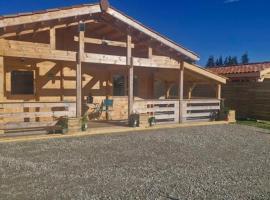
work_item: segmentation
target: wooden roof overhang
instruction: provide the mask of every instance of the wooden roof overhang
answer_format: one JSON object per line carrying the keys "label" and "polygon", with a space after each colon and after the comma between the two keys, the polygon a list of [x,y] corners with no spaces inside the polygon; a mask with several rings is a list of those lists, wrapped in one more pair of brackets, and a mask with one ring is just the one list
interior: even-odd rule
{"label": "wooden roof overhang", "polygon": [[[84,21],[86,23],[96,23],[95,29],[93,31],[100,34],[107,34],[111,38],[124,41],[126,40],[126,34],[130,34],[132,37],[136,45],[147,45],[152,47],[163,54],[177,60],[185,61],[184,67],[189,70],[221,83],[226,83],[226,79],[194,65],[190,64],[200,59],[196,54],[161,35],[124,14],[112,7],[101,5],[105,1],[101,1],[101,4],[87,4],[59,9],[54,9],[43,11],[0,17],[0,38],[4,38],[9,36],[32,33],[49,30],[53,26],[57,28],[78,25],[79,21]],[[17,56],[16,51],[6,51],[5,46],[9,47],[14,44],[28,48],[29,53],[24,53],[24,57],[43,59],[53,59],[72,61],[76,61],[76,52],[67,52],[56,50],[50,50],[49,45],[37,44],[32,46],[26,42],[14,41],[1,41],[4,50],[0,51],[0,54],[4,56]],[[126,61],[124,56],[118,56],[102,55],[86,53],[85,62],[89,62],[100,63],[101,60],[108,64],[121,64],[125,65]],[[134,66],[141,66],[179,69],[180,65],[180,61],[178,64],[165,62],[149,62],[149,59],[139,58],[133,58],[134,62]],[[106,26],[110,26],[121,31],[116,31],[112,29],[107,30]],[[46,54],[39,53],[42,48]]]}
{"label": "wooden roof overhang", "polygon": [[144,43],[150,43],[154,46],[167,52],[172,56],[173,55],[178,58],[193,62],[199,60],[199,58],[196,54],[172,41],[147,27],[130,17],[111,7],[108,7],[107,10],[102,10],[100,4],[83,4],[85,5],[76,6],[65,8],[53,9],[42,11],[35,12],[31,13],[20,13],[22,14],[4,16],[0,17],[0,32],[8,32],[8,30],[13,30],[17,25],[16,30],[18,30],[18,25],[21,32],[28,27],[26,26],[31,26],[37,29],[43,26],[49,25],[53,25],[62,24],[67,22],[69,18],[75,18],[77,21],[95,18],[98,21],[111,25],[115,26],[121,30],[121,31],[128,32],[139,42]]}

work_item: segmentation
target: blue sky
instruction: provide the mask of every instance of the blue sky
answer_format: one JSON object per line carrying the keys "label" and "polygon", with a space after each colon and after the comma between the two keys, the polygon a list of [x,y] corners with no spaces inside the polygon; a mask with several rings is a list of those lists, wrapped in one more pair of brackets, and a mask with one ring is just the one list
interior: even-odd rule
{"label": "blue sky", "polygon": [[[270,0],[173,0],[161,1],[151,0],[110,0],[110,3],[115,7],[138,20],[157,31],[163,34],[200,55],[201,59],[199,64],[204,65],[209,55],[219,56],[236,55],[240,57],[244,52],[248,51],[251,61],[253,62],[270,60]],[[2,0],[0,3],[0,15],[9,14],[71,5],[95,2],[99,0],[12,0],[6,1]]]}

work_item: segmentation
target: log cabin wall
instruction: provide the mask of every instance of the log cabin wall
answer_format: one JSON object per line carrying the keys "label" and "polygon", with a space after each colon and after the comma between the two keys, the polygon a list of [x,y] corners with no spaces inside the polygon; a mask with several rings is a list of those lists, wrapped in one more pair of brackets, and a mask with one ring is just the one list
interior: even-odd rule
{"label": "log cabin wall", "polygon": [[[5,75],[4,84],[4,97],[3,102],[21,102],[26,101],[49,102],[76,101],[76,69],[75,63],[70,62],[52,61],[45,61],[33,59],[5,58],[4,61],[4,71]],[[117,66],[90,64],[84,64],[83,67],[82,83],[83,87],[83,111],[87,112],[87,109],[91,116],[92,109],[90,105],[89,111],[85,105],[87,97],[91,94],[94,98],[94,103],[101,103],[106,97],[113,98],[114,102],[113,111],[111,115],[112,120],[127,119],[127,113],[128,109],[127,104],[127,91],[126,96],[117,97],[113,96],[112,85],[112,77],[119,74],[127,76],[127,70],[125,66]],[[15,95],[11,94],[11,71],[34,71],[34,95]],[[139,68],[135,68],[135,76],[138,77],[138,92],[137,99],[151,99],[153,92],[153,78],[154,70]],[[105,112],[100,117],[100,119],[105,119]],[[94,113],[93,118],[97,117]],[[126,90],[127,90],[127,86],[125,86]]]}

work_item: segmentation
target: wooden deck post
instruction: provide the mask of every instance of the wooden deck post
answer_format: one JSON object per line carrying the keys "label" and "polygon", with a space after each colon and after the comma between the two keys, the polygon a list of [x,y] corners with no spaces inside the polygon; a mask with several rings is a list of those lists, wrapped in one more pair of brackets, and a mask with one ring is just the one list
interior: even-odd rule
{"label": "wooden deck post", "polygon": [[[3,102],[4,100],[4,80],[5,76],[4,71],[4,57],[0,56],[0,102]],[[3,111],[2,105],[0,108],[0,113],[4,112]],[[4,119],[2,118],[0,118],[0,123],[3,123]],[[4,130],[0,130],[0,134],[4,134]]]}
{"label": "wooden deck post", "polygon": [[221,97],[221,84],[217,84],[216,95],[217,99],[219,99],[220,101]]}
{"label": "wooden deck post", "polygon": [[127,38],[127,53],[126,62],[128,69],[128,102],[128,118],[133,112],[133,105],[134,101],[133,90],[133,84],[134,72],[132,58],[132,48],[131,44],[132,40],[131,36],[128,33]]}
{"label": "wooden deck post", "polygon": [[51,49],[55,50],[56,48],[56,31],[55,27],[50,27],[50,45]]}
{"label": "wooden deck post", "polygon": [[179,123],[183,123],[184,119],[183,121],[183,113],[184,115],[183,108],[183,102],[184,86],[184,63],[182,60],[180,64],[179,77]]}
{"label": "wooden deck post", "polygon": [[77,56],[77,60],[76,79],[76,117],[79,118],[82,116],[82,68],[82,62],[84,58],[84,38],[85,24],[82,22],[80,22],[79,25],[79,44]]}
{"label": "wooden deck post", "polygon": [[4,76],[5,78],[4,69],[4,57],[0,56],[0,102],[3,102],[4,98]]}

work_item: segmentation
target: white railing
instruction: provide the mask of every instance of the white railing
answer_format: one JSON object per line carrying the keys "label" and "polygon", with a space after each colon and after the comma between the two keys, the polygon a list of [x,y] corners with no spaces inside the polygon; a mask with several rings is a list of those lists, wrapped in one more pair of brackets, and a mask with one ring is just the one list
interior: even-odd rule
{"label": "white railing", "polygon": [[44,127],[54,126],[57,122],[56,118],[65,117],[76,117],[76,104],[73,102],[4,102],[0,104],[0,120],[1,118],[0,126],[0,130],[21,129],[33,128]]}
{"label": "white railing", "polygon": [[150,116],[151,116],[155,117],[156,121],[157,124],[170,123],[178,123],[179,119],[179,100],[138,100],[134,102],[133,109],[135,113],[144,114],[148,114],[150,118]]}
{"label": "white railing", "polygon": [[220,100],[216,99],[194,99],[190,100],[183,100],[182,107],[182,118],[183,122],[206,121],[211,121],[216,119],[219,111],[220,109]]}

